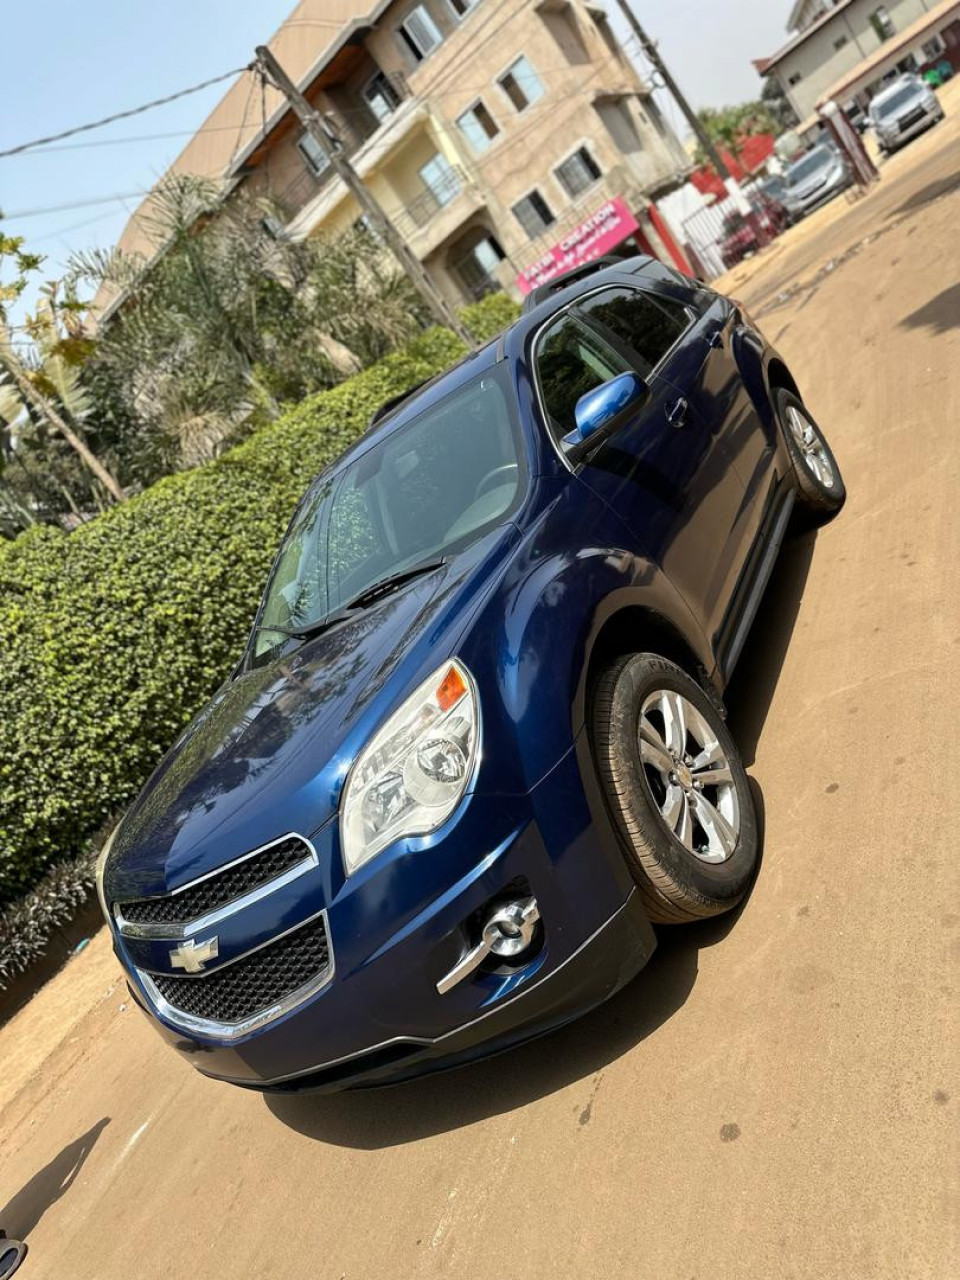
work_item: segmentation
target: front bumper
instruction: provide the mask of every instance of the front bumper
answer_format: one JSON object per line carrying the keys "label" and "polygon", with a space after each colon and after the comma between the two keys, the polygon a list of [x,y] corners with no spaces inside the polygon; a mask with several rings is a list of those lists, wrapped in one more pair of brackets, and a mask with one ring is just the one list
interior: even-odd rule
{"label": "front bumper", "polygon": [[883,148],[890,154],[929,128],[943,118],[943,110],[939,107],[928,110],[920,119],[915,121],[905,129],[900,129],[894,134],[880,135],[880,141]]}
{"label": "front bumper", "polygon": [[807,198],[799,201],[804,216],[824,205],[847,189],[852,183],[853,179],[851,172],[845,170],[837,177],[829,181],[822,187],[818,189]]}
{"label": "front bumper", "polygon": [[[399,843],[348,879],[342,877],[336,819],[311,837],[318,853],[317,870],[286,887],[275,903],[266,898],[233,924],[254,934],[276,930],[278,909],[306,920],[324,910],[335,963],[330,981],[308,999],[249,1034],[228,1040],[177,1026],[152,1003],[122,939],[117,946],[135,997],[170,1043],[206,1075],[258,1089],[339,1088],[419,1074],[496,1051],[555,1026],[605,999],[642,967],[656,945],[604,812],[587,798],[576,744],[529,794],[519,797],[472,795],[433,837]],[[541,914],[541,934],[529,952],[509,967],[494,960],[442,996],[435,985],[472,943],[471,933],[491,902],[519,893],[535,895]]]}

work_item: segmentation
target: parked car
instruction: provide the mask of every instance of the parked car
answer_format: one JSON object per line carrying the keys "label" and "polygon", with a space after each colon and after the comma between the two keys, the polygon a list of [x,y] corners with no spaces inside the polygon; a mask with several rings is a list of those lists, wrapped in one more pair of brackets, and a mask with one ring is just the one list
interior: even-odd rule
{"label": "parked car", "polygon": [[767,200],[775,202],[782,209],[786,227],[792,225],[803,217],[803,208],[794,197],[788,187],[784,176],[776,174],[765,177],[758,185],[758,189]]}
{"label": "parked car", "polygon": [[404,1078],[491,1053],[562,1023],[609,997],[647,962],[656,944],[652,923],[679,924],[730,910],[746,895],[759,861],[756,805],[721,702],[795,511],[822,522],[839,510],[846,495],[837,462],[786,365],[740,306],[649,258],[594,263],[534,292],[523,314],[505,333],[377,416],[369,430],[308,489],[283,540],[239,666],[162,762],[100,856],[99,896],[134,998],[169,1042],[204,1074],[260,1090],[335,1088]]}
{"label": "parked car", "polygon": [[944,118],[944,111],[933,89],[920,78],[913,74],[900,77],[876,96],[870,104],[870,120],[881,152],[888,155],[929,127]]}
{"label": "parked car", "polygon": [[751,208],[748,214],[733,209],[725,216],[720,250],[724,266],[730,268],[767,245],[789,224],[789,216],[784,206],[760,190],[755,190],[749,196]]}
{"label": "parked car", "polygon": [[805,215],[831,200],[849,187],[853,181],[853,173],[845,158],[834,145],[825,141],[819,143],[788,167],[785,177],[787,191],[793,208]]}

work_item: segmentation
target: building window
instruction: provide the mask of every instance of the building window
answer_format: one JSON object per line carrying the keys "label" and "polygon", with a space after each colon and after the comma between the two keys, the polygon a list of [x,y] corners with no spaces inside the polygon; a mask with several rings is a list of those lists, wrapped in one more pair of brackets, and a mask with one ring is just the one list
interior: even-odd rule
{"label": "building window", "polygon": [[545,90],[531,63],[525,56],[520,56],[497,81],[518,113],[522,112],[544,95]]}
{"label": "building window", "polygon": [[385,73],[379,71],[367,84],[363,90],[364,99],[378,121],[382,122],[392,115],[399,105],[401,100],[399,92]]}
{"label": "building window", "polygon": [[802,78],[802,73],[796,72],[787,77],[787,82],[789,86],[793,86],[800,82]]}
{"label": "building window", "polygon": [[538,238],[556,219],[551,209],[538,190],[534,190],[514,205],[512,210],[526,233],[532,239]]}
{"label": "building window", "polygon": [[446,0],[455,18],[459,21],[464,17],[475,7],[479,0]]}
{"label": "building window", "polygon": [[399,26],[398,33],[400,40],[418,64],[435,48],[441,43],[442,38],[440,32],[425,6],[421,4],[413,9]]}
{"label": "building window", "polygon": [[848,44],[848,37],[842,33],[833,43],[833,47],[835,51],[841,50],[844,46]]}
{"label": "building window", "polygon": [[622,98],[596,103],[596,109],[618,150],[625,155],[636,154],[642,150],[642,143],[636,123],[626,102]]}
{"label": "building window", "polygon": [[443,154],[437,153],[431,160],[419,168],[418,173],[424,185],[434,198],[437,206],[442,207],[450,203],[460,191],[460,180],[457,172]]}
{"label": "building window", "polygon": [[590,62],[590,55],[571,4],[567,3],[559,7],[554,1],[549,8],[545,4],[538,6],[538,13],[568,63],[572,65],[582,65]]}
{"label": "building window", "polygon": [[497,268],[506,255],[498,240],[492,235],[487,235],[476,243],[463,257],[453,264],[471,298],[478,299],[501,288],[497,275]]}
{"label": "building window", "polygon": [[925,59],[929,61],[940,57],[945,51],[945,44],[939,35],[936,35],[922,44],[922,52]]}
{"label": "building window", "polygon": [[555,173],[562,187],[571,198],[575,198],[590,187],[593,183],[601,177],[601,171],[587,148],[582,146],[556,168]]}
{"label": "building window", "polygon": [[601,9],[588,8],[588,12],[597,31],[611,55],[620,60],[622,56],[621,48],[611,28],[607,14]]}
{"label": "building window", "polygon": [[308,167],[315,176],[320,177],[330,168],[330,161],[324,149],[316,139],[309,133],[305,132],[301,136],[296,144]]}
{"label": "building window", "polygon": [[478,100],[474,105],[459,116],[456,122],[475,152],[480,153],[486,150],[501,130],[482,101]]}
{"label": "building window", "polygon": [[870,16],[870,22],[878,38],[882,42],[896,34],[896,28],[885,6],[879,6]]}

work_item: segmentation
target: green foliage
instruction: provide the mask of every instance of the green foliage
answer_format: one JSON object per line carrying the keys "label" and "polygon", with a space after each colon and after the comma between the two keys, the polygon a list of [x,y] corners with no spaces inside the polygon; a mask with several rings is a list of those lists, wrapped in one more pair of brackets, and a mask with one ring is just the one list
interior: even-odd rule
{"label": "green foliage", "polygon": [[34,890],[21,899],[0,909],[0,993],[4,990],[15,976],[27,970],[45,951],[47,943],[56,929],[68,923],[87,901],[94,883],[96,853],[91,846],[75,859],[59,861],[49,868]]}
{"label": "green foliage", "polygon": [[[172,475],[69,535],[50,527],[34,527],[0,550],[0,903],[24,893],[53,862],[78,855],[114,813],[132,799],[169,745],[222,681],[241,652],[275,548],[296,503],[312,477],[358,436],[379,404],[449,366],[464,351],[457,337],[435,328],[357,376],[302,403],[222,457],[193,471]],[[463,319],[478,337],[489,338],[515,317],[518,308],[500,295],[467,309]]]}
{"label": "green foliage", "polygon": [[[714,146],[724,148],[736,157],[745,137],[763,133],[780,133],[781,126],[766,101],[750,101],[739,105],[720,108],[703,108],[696,114]],[[696,152],[697,163],[703,164],[708,159],[699,145]]]}

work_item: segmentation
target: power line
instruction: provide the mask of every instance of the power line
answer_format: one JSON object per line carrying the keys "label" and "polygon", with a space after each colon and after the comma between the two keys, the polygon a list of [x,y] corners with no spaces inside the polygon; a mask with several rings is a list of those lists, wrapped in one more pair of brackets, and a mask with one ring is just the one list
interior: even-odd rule
{"label": "power line", "polygon": [[0,151],[0,158],[6,157],[21,153],[33,148],[57,142],[80,133],[98,129],[119,120],[132,117],[200,91],[231,78],[251,68],[249,64],[161,98],[92,122]]}
{"label": "power line", "polygon": [[[54,154],[66,151],[97,148],[197,136],[211,133],[232,132],[238,129],[238,121],[226,124],[202,126],[192,130],[181,130],[145,135],[131,135],[118,138],[94,140],[60,146],[45,146],[41,154]],[[487,79],[482,83],[467,86],[459,85],[453,89],[429,93],[429,100],[478,94],[492,85],[491,79]],[[572,65],[566,63],[536,69],[537,76],[543,78],[556,75],[569,74]],[[370,113],[368,107],[337,107],[335,114],[342,117],[359,116],[369,118]],[[22,149],[0,153],[0,159],[19,153]],[[446,71],[437,76],[437,83],[446,78]],[[422,92],[416,97],[423,98]]]}

